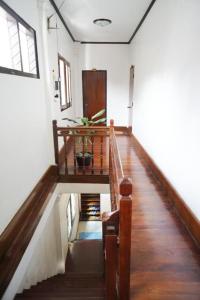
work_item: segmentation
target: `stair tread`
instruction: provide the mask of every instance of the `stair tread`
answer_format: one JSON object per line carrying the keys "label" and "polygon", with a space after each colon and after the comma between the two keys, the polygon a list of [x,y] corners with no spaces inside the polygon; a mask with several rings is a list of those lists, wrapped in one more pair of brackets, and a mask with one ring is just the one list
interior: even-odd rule
{"label": "stair tread", "polygon": [[59,299],[68,300],[104,300],[105,298],[101,296],[91,296],[93,297],[87,296],[74,296],[76,297],[70,296],[54,296],[50,295],[44,296],[46,295],[38,296],[33,296],[17,295],[15,298],[15,300],[29,299],[32,300],[41,300],[45,299],[52,300],[61,300]]}
{"label": "stair tread", "polygon": [[103,289],[99,289],[83,288],[81,289],[77,288],[73,288],[69,289],[69,288],[63,290],[55,289],[49,289],[51,288],[44,290],[31,289],[24,292],[24,295],[50,295],[59,296],[57,295],[64,296],[70,296],[68,295],[75,296],[103,296],[104,294],[104,293]]}
{"label": "stair tread", "polygon": [[80,217],[80,221],[101,221],[101,220],[99,216],[89,216],[85,217]]}
{"label": "stair tread", "polygon": [[70,300],[101,300],[105,299],[105,285],[103,275],[103,265],[104,265],[102,240],[76,240],[69,248],[66,263],[66,268],[67,272],[63,274],[59,274],[43,281],[34,286],[26,290],[21,294],[16,295],[15,299],[18,300],[23,299],[40,300],[44,299],[55,300],[63,299]]}

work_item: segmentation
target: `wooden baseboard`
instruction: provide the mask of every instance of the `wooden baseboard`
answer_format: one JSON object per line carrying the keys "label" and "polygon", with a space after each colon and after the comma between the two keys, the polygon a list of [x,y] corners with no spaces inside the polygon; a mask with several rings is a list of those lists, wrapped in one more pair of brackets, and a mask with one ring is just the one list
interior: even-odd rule
{"label": "wooden baseboard", "polygon": [[48,169],[39,181],[33,190],[18,211],[11,221],[0,236],[0,298],[1,298],[12,278],[23,255],[32,237],[44,211],[49,200],[56,186],[58,176],[57,167],[52,165]]}
{"label": "wooden baseboard", "polygon": [[131,134],[130,133],[130,131],[128,127],[124,126],[114,126],[115,132],[117,133],[118,132],[122,132],[122,134],[127,135]]}
{"label": "wooden baseboard", "polygon": [[142,159],[143,163],[144,163],[145,167],[150,168],[153,174],[159,182],[172,202],[177,213],[181,219],[187,229],[190,233],[193,238],[200,247],[200,222],[185,202],[175,189],[167,179],[160,169],[158,167],[153,160],[139,142],[133,134],[132,136],[136,151]]}
{"label": "wooden baseboard", "polygon": [[96,184],[94,183],[103,184],[109,184],[109,176],[107,175],[60,175],[58,179],[59,182],[64,183],[87,183]]}

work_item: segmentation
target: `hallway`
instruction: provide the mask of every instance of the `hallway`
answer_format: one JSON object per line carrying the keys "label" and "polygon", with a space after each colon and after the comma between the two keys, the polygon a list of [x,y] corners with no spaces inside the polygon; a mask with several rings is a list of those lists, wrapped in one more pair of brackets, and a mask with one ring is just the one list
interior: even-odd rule
{"label": "hallway", "polygon": [[199,250],[177,216],[171,203],[169,198],[165,195],[165,192],[154,178],[150,170],[143,166],[141,158],[136,152],[136,146],[132,138],[125,136],[117,136],[118,146],[125,174],[133,179],[133,195],[132,230],[131,269],[131,299],[138,300],[200,300],[200,254]]}

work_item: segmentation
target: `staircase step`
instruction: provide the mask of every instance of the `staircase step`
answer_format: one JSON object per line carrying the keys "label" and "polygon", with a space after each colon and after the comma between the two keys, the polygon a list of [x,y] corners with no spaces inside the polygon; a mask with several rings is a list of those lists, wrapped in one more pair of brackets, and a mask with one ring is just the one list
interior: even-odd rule
{"label": "staircase step", "polygon": [[93,200],[95,199],[92,200],[90,199],[86,199],[81,201],[82,205],[99,205],[100,207],[100,201],[98,200]]}
{"label": "staircase step", "polygon": [[50,295],[55,296],[97,296],[104,296],[104,292],[102,288],[91,288],[93,287],[87,288],[73,288],[65,287],[67,288],[61,287],[52,287],[50,286],[43,289],[39,289],[39,291],[37,288],[24,291],[24,295],[29,296],[40,296],[44,295],[46,296]]}
{"label": "staircase step", "polygon": [[50,295],[46,296],[45,295],[39,296],[30,296],[20,295],[20,294],[15,297],[15,300],[21,300],[25,299],[36,300],[68,300],[103,300],[106,298],[103,296],[91,296],[93,297],[87,296],[55,296]]}
{"label": "staircase step", "polygon": [[80,217],[80,221],[101,221],[101,220],[99,216],[89,216],[85,217]]}
{"label": "staircase step", "polygon": [[91,209],[95,209],[95,210],[100,208],[100,205],[91,205],[89,202],[86,206],[85,203],[83,206],[82,204],[82,209],[86,210]]}
{"label": "staircase step", "polygon": [[[104,281],[103,276],[98,274],[93,274],[90,276],[86,276],[85,273],[83,277],[80,277],[80,275],[76,274],[76,280],[74,280],[74,274],[73,274],[70,279],[70,274],[67,275],[69,276],[63,275],[58,275],[54,277],[48,279],[39,283],[35,286],[33,287],[34,289],[37,285],[38,288],[43,288],[43,286],[49,286],[49,284],[53,286],[56,286],[63,285],[66,287],[72,287],[76,288],[78,287],[83,288],[93,286],[91,287],[98,288],[103,288],[104,286]],[[96,275],[96,279],[95,277]]]}
{"label": "staircase step", "polygon": [[16,295],[15,299],[18,300],[28,299],[33,300],[69,300],[105,300],[105,285],[103,276],[104,266],[103,249],[101,240],[76,240],[69,248],[66,263],[66,273],[54,276],[41,282],[27,290],[24,290],[22,294]]}
{"label": "staircase step", "polygon": [[100,198],[100,194],[95,194],[89,193],[91,194],[81,194],[81,199],[88,198],[98,198],[99,199]]}
{"label": "staircase step", "polygon": [[97,211],[85,211],[81,213],[81,216],[85,217],[84,216],[86,217],[87,216],[100,216],[100,213]]}

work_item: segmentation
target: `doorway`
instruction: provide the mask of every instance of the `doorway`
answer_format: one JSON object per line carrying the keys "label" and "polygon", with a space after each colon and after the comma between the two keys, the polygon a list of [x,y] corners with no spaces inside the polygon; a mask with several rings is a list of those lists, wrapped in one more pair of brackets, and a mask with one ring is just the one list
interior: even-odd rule
{"label": "doorway", "polygon": [[[90,118],[98,112],[103,109],[105,109],[105,114],[101,117],[107,117],[107,71],[103,70],[93,70],[85,71],[86,70],[82,71],[82,75],[83,97],[83,111],[84,117],[86,117]],[[98,126],[100,125],[102,124],[98,124]]]}
{"label": "doorway", "polygon": [[128,114],[128,127],[130,132],[132,132],[133,113],[133,100],[134,84],[134,73],[135,69],[133,65],[132,65],[130,69],[130,73],[129,88],[129,97]]}

